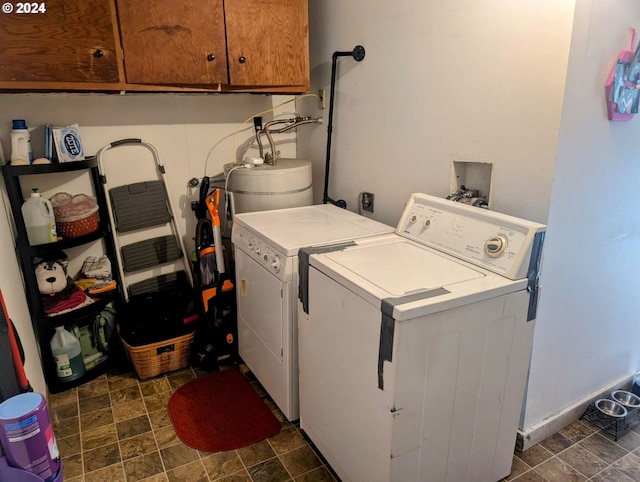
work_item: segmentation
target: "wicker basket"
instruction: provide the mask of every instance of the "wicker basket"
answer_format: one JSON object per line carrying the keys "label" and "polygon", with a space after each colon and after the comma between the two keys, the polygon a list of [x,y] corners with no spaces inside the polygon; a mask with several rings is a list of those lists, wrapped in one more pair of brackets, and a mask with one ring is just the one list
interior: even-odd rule
{"label": "wicker basket", "polygon": [[84,218],[76,221],[68,222],[56,222],[56,227],[57,235],[66,238],[74,238],[86,235],[97,231],[99,227],[99,219],[97,211]]}
{"label": "wicker basket", "polygon": [[189,365],[190,348],[194,337],[194,332],[185,335],[154,343],[137,347],[129,345],[121,336],[120,338],[126,350],[127,356],[131,362],[138,377],[143,380],[165,373],[185,368]]}
{"label": "wicker basket", "polygon": [[66,238],[74,238],[86,235],[97,231],[99,227],[98,206],[94,197],[83,194],[72,195],[65,192],[59,192],[50,198],[56,221],[56,227],[57,235]]}

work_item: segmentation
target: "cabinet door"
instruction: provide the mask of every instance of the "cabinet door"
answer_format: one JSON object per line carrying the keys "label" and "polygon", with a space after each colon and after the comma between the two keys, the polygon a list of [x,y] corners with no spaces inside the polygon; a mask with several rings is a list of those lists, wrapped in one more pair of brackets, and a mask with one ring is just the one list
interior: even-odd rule
{"label": "cabinet door", "polygon": [[179,2],[172,0],[117,0],[118,16],[124,56],[124,62],[127,82],[142,84],[203,85],[227,82],[226,51],[224,28],[223,0],[186,0]]}
{"label": "cabinet door", "polygon": [[225,15],[229,64],[230,84],[236,86],[292,86],[309,84],[308,19],[308,9],[307,0],[234,0],[225,2]]}
{"label": "cabinet door", "polygon": [[3,4],[13,6],[12,13],[0,12],[0,81],[88,82],[119,82],[114,25],[114,10],[112,0],[47,0],[46,2],[28,3],[11,2]]}

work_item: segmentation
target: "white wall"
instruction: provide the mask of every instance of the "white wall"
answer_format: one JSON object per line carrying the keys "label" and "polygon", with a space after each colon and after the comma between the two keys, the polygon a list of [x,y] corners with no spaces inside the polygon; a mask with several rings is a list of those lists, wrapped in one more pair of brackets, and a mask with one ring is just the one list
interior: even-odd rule
{"label": "white wall", "polygon": [[[462,160],[494,163],[490,205],[496,210],[542,222],[547,219],[571,30],[573,1],[541,0],[510,1],[488,0],[411,1],[358,0],[310,2],[312,89],[329,88],[332,52],[350,50],[358,43],[366,48],[366,58],[359,64],[349,57],[338,59],[330,185],[329,194],[332,199],[346,199],[351,210],[356,210],[357,193],[364,190],[375,193],[375,218],[394,225],[410,193],[418,191],[443,196],[450,192],[452,160]],[[299,132],[299,149],[315,158],[325,155],[325,135],[318,131]],[[324,164],[315,164],[314,179],[324,178]],[[316,200],[321,200],[321,188],[315,188]]]}
{"label": "white wall", "polygon": [[3,195],[0,201],[0,244],[3,254],[0,258],[0,289],[4,298],[8,314],[18,333],[25,352],[25,374],[35,392],[46,394],[46,387],[40,363],[39,354],[23,287],[21,274],[16,257],[12,255],[15,251],[10,227],[6,219],[5,213],[10,212],[10,207],[6,195],[6,191],[3,186],[1,190]]}
{"label": "white wall", "polygon": [[640,118],[627,122],[608,122],[604,99],[604,85],[620,51],[630,49],[631,28],[640,26],[640,4],[635,0],[600,1],[596,0],[577,0],[576,12],[548,224],[548,230],[543,265],[542,292],[536,330],[524,424],[525,428],[533,427],[568,406],[624,376],[634,373],[640,366],[640,326],[638,312],[640,277],[640,204],[633,190],[640,184]]}

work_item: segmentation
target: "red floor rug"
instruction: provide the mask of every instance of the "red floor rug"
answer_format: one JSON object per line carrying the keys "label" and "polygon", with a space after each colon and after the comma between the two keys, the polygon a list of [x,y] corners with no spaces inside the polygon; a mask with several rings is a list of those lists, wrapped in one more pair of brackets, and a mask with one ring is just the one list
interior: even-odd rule
{"label": "red floor rug", "polygon": [[212,452],[226,451],[239,448],[275,435],[280,432],[281,424],[264,402],[252,388],[247,380],[235,368],[210,373],[187,383],[174,392],[168,402],[168,411],[173,427],[184,444],[196,449]]}

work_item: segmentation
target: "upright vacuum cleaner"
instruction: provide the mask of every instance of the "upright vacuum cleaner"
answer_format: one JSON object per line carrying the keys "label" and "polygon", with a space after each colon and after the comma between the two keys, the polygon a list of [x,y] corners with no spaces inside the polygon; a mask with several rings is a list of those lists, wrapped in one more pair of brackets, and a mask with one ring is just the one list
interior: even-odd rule
{"label": "upright vacuum cleaner", "polygon": [[[15,329],[8,315],[2,294],[0,291],[0,356],[2,356],[2,380],[0,398],[0,482],[62,482],[63,474],[61,461],[44,396],[33,391],[24,372],[24,353]],[[3,372],[9,368],[14,370],[15,374]]]}
{"label": "upright vacuum cleaner", "polygon": [[199,301],[201,315],[198,320],[191,352],[192,363],[200,366],[205,370],[209,371],[217,369],[219,360],[231,358],[234,363],[237,358],[237,329],[234,284],[230,275],[222,241],[219,212],[220,198],[220,190],[216,188],[209,194],[209,178],[205,176],[200,187],[199,201],[193,204],[192,208],[198,218],[195,241],[196,252],[195,269],[195,283],[199,292]]}

